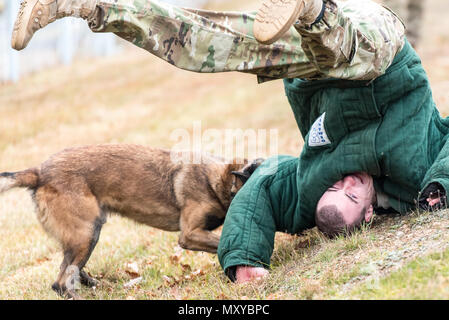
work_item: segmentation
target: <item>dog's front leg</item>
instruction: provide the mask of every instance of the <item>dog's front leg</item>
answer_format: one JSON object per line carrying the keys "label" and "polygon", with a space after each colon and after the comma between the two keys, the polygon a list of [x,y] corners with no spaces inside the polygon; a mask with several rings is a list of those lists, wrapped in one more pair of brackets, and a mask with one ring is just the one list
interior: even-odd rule
{"label": "dog's front leg", "polygon": [[81,270],[80,273],[80,278],[81,284],[91,288],[94,287],[96,287],[99,283],[99,281],[89,276],[85,271]]}
{"label": "dog's front leg", "polygon": [[197,229],[181,232],[179,240],[179,244],[182,248],[190,250],[210,252],[211,253],[216,253],[218,246],[220,237],[210,231],[197,228]]}
{"label": "dog's front leg", "polygon": [[224,219],[217,218],[216,215],[211,214],[211,212],[217,212],[217,209],[210,205],[193,201],[189,201],[185,206],[181,213],[180,222],[181,232],[179,240],[179,245],[183,248],[190,250],[203,251],[214,253],[216,254],[220,237],[209,230],[213,230],[222,224]]}

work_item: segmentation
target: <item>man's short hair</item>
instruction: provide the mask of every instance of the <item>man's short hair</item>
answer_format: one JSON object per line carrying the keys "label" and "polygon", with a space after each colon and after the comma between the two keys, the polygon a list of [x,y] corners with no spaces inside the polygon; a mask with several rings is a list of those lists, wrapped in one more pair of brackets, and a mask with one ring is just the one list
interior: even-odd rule
{"label": "man's short hair", "polygon": [[315,221],[316,225],[320,231],[329,237],[332,238],[345,233],[350,233],[360,226],[363,220],[367,209],[363,208],[360,214],[360,218],[351,224],[347,224],[345,220],[342,212],[334,205],[328,205],[330,206],[325,206],[316,212],[315,217]]}

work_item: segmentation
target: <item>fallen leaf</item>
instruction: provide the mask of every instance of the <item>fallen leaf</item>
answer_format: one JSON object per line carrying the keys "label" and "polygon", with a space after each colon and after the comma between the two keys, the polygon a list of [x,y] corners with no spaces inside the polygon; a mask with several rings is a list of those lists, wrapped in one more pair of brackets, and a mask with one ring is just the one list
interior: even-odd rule
{"label": "fallen leaf", "polygon": [[203,270],[199,269],[198,269],[191,273],[193,276],[200,276],[205,274],[205,272]]}
{"label": "fallen leaf", "polygon": [[140,272],[139,271],[138,265],[137,262],[133,262],[131,263],[127,263],[126,266],[128,269],[136,273]]}
{"label": "fallen leaf", "polygon": [[229,300],[230,298],[223,293],[219,293],[221,294],[217,295],[216,299],[225,300]]}
{"label": "fallen leaf", "polygon": [[142,281],[142,277],[138,277],[138,278],[133,279],[126,283],[124,285],[125,288],[130,288],[138,284]]}
{"label": "fallen leaf", "polygon": [[136,278],[140,276],[139,269],[139,268],[136,262],[131,262],[133,263],[126,263],[125,266],[125,272],[133,278]]}
{"label": "fallen leaf", "polygon": [[183,271],[183,272],[187,272],[191,271],[191,266],[188,264],[182,264],[181,262],[181,267]]}
{"label": "fallen leaf", "polygon": [[40,264],[42,263],[51,260],[47,257],[42,257],[44,258],[38,258],[36,261],[36,263]]}
{"label": "fallen leaf", "polygon": [[170,286],[172,281],[172,280],[169,276],[163,275],[162,278],[163,279],[165,284],[168,286]]}
{"label": "fallen leaf", "polygon": [[177,253],[174,253],[176,254],[170,256],[169,258],[172,263],[178,263],[181,257],[181,254]]}
{"label": "fallen leaf", "polygon": [[184,250],[178,245],[174,247],[174,254],[169,257],[170,261],[173,263],[177,263],[181,260]]}
{"label": "fallen leaf", "polygon": [[151,291],[146,291],[145,294],[145,296],[149,298],[158,297],[158,295]]}
{"label": "fallen leaf", "polygon": [[180,283],[182,279],[182,278],[175,277],[171,277],[164,275],[162,277],[164,281],[164,284],[169,287],[172,287]]}

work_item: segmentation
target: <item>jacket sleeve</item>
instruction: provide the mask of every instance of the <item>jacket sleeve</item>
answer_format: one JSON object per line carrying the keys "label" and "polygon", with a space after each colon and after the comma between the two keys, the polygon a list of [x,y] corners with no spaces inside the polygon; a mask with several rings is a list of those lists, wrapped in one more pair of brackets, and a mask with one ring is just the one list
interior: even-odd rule
{"label": "jacket sleeve", "polygon": [[447,190],[449,190],[449,140],[446,136],[446,141],[438,156],[426,174],[421,185],[421,191],[419,197],[419,204],[421,209],[425,209],[425,199],[430,196],[437,195],[441,197],[441,204],[445,205],[448,203],[447,194]]}
{"label": "jacket sleeve", "polygon": [[227,275],[233,278],[230,274],[231,268],[236,266],[243,265],[268,268],[273,250],[274,246],[274,239],[276,230],[275,221],[273,217],[273,209],[271,205],[268,192],[266,187],[269,180],[266,176],[253,174],[253,175],[240,190],[234,198],[228,211],[224,224],[223,229],[218,248],[218,258],[223,269]]}
{"label": "jacket sleeve", "polygon": [[265,160],[235,196],[227,213],[217,253],[221,265],[228,276],[233,280],[235,267],[241,265],[269,268],[270,260],[274,247],[275,231],[294,228],[290,225],[296,210],[297,197],[296,180],[296,171],[298,164],[298,158],[280,155]]}

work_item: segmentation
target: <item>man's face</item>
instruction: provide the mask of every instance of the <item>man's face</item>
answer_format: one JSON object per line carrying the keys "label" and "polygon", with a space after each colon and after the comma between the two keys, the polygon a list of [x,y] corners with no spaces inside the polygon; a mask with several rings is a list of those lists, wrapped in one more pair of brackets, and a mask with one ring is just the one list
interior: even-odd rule
{"label": "man's face", "polygon": [[323,207],[333,205],[337,206],[338,210],[343,213],[343,216],[347,224],[351,224],[360,218],[362,210],[365,210],[365,220],[366,222],[370,221],[373,213],[373,209],[372,205],[375,198],[375,192],[372,177],[366,173],[354,173],[346,176],[341,180],[338,181],[324,193],[317,205],[317,210],[319,210]]}

